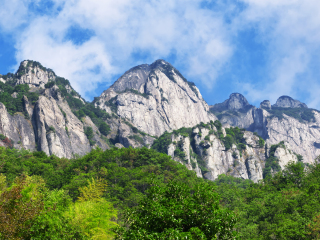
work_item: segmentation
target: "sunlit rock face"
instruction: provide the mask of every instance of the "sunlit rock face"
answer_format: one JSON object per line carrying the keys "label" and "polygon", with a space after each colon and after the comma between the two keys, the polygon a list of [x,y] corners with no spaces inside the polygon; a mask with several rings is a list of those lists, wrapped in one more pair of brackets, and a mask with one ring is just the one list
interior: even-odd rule
{"label": "sunlit rock face", "polygon": [[163,132],[184,127],[190,127],[196,125],[201,122],[208,122],[217,118],[209,111],[209,107],[194,84],[189,82],[174,68],[168,63],[162,60],[158,60],[150,65],[141,65],[128,71],[113,84],[109,89],[102,93],[96,104],[103,109],[110,113],[112,112],[110,105],[114,105],[116,108],[115,112],[121,118],[130,120],[138,129],[147,133],[153,136],[160,136]]}
{"label": "sunlit rock face", "polygon": [[[268,144],[276,144],[282,141],[287,141],[295,152],[303,156],[303,162],[308,163],[313,163],[315,158],[320,155],[320,114],[317,110],[309,109],[306,104],[287,96],[283,96],[278,99],[274,105],[270,105],[270,101],[266,100],[261,103],[259,108],[249,105],[245,105],[241,108],[230,110],[227,107],[221,108],[222,105],[230,101],[231,97],[223,103],[210,106],[211,111],[217,116],[223,125],[237,126],[253,132],[256,132],[265,139]],[[311,113],[313,117],[309,117]]]}
{"label": "sunlit rock face", "polygon": [[55,78],[55,74],[51,71],[50,71],[40,66],[42,65],[37,65],[33,64],[33,61],[29,61],[27,60],[22,62],[18,71],[17,74],[21,75],[17,82],[16,81],[16,85],[21,84],[28,84],[30,88],[31,87],[37,87],[44,88],[45,84],[49,81],[54,80]]}
{"label": "sunlit rock face", "polygon": [[[224,143],[218,137],[216,133],[217,129],[212,125],[205,128],[198,126],[194,127],[192,136],[188,136],[181,134],[176,135],[172,132],[171,137],[172,143],[167,146],[167,154],[171,156],[174,160],[183,164],[190,170],[195,171],[198,177],[208,179],[213,181],[217,179],[219,175],[224,174],[244,179],[249,179],[255,182],[263,179],[264,175],[264,169],[266,165],[267,158],[270,152],[271,144],[260,145],[258,136],[251,132],[245,131],[243,135],[245,145],[244,149],[239,150],[235,144],[229,149],[226,149]],[[297,157],[289,142],[284,142],[283,144],[279,144],[274,154],[278,159],[279,168],[284,169],[289,162],[297,162]],[[224,128],[222,128],[222,132],[224,132],[224,137],[226,132]],[[184,153],[181,156],[181,151]]]}

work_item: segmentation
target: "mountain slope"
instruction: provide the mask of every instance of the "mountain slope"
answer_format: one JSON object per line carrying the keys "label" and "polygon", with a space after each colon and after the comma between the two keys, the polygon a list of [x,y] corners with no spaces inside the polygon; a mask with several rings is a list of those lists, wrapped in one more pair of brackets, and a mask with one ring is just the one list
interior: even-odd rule
{"label": "mountain slope", "polygon": [[111,115],[87,102],[72,88],[68,80],[57,76],[53,71],[42,66],[40,63],[28,60],[21,63],[17,73],[4,75],[0,75],[0,133],[9,139],[12,140],[9,145],[19,149],[22,148],[43,151],[49,155],[53,154],[59,157],[71,158],[77,155],[83,155],[95,147],[106,149],[118,143],[120,147],[125,146],[141,147],[148,144],[152,144],[153,139],[142,132],[136,132],[134,126],[127,121],[120,120],[117,115]]}
{"label": "mountain slope", "polygon": [[296,162],[300,159],[288,142],[283,142],[275,144],[265,144],[264,140],[256,134],[237,127],[233,128],[224,128],[219,121],[211,122],[207,124],[202,123],[192,128],[184,128],[176,130],[171,133],[165,133],[156,140],[152,148],[169,155],[175,160],[183,164],[190,170],[195,171],[198,177],[202,177],[211,180],[216,180],[220,174],[225,174],[244,179],[249,179],[256,182],[284,168],[290,161]]}
{"label": "mountain slope", "polygon": [[181,128],[182,127],[191,127],[202,122],[208,122],[211,120],[216,120],[215,116],[209,112],[209,108],[207,104],[203,99],[199,91],[193,83],[189,82],[174,68],[168,63],[162,60],[158,60],[150,65],[140,65],[128,71],[113,84],[109,89],[102,93],[100,97],[96,99],[95,104],[110,113],[114,112],[121,118],[130,120],[138,129],[147,133],[153,136],[160,136],[163,132]]}
{"label": "mountain slope", "polygon": [[[259,108],[249,105],[242,105],[237,109],[223,108],[219,108],[220,104],[210,106],[210,110],[217,116],[224,126],[236,126],[244,128],[249,131],[256,132],[264,138],[269,145],[276,144],[282,141],[287,141],[292,147],[296,153],[302,155],[304,163],[313,163],[315,158],[320,155],[320,112],[316,110],[308,108],[306,104],[287,96],[282,96],[277,101],[272,107],[270,103],[267,99],[261,103]],[[233,98],[237,98],[234,101],[243,102],[245,98],[241,94],[237,97],[233,93],[227,101]]]}

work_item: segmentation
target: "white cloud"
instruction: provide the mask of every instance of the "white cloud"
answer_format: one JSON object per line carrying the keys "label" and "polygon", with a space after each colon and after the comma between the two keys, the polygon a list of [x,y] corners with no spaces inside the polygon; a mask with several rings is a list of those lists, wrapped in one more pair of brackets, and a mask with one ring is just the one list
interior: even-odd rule
{"label": "white cloud", "polygon": [[[68,78],[76,89],[84,96],[95,89],[98,83],[109,85],[114,76],[120,74],[137,64],[132,54],[142,52],[148,55],[146,61],[152,62],[158,58],[165,58],[172,53],[176,53],[176,62],[171,63],[184,71],[190,79],[195,79],[197,84],[201,83],[208,89],[212,89],[219,74],[225,70],[237,46],[238,32],[254,28],[259,32],[256,38],[267,47],[267,63],[264,78],[257,80],[265,84],[257,84],[252,79],[247,81],[239,76],[235,76],[235,82],[241,80],[241,84],[234,84],[234,91],[248,93],[248,100],[256,102],[269,98],[273,102],[281,95],[287,94],[299,99],[298,87],[301,75],[305,75],[306,86],[313,85],[313,89],[303,89],[310,94],[309,103],[314,107],[320,107],[320,99],[316,98],[317,86],[313,72],[317,70],[320,64],[317,58],[320,48],[320,2],[316,0],[299,1],[295,0],[254,0],[204,1],[209,4],[216,4],[215,9],[201,8],[202,0],[152,0],[148,1],[112,0],[54,0],[54,12],[60,8],[60,13],[47,15],[28,11],[28,4],[35,1],[27,0],[3,0],[4,4],[0,11],[0,29],[15,35],[16,41],[16,60],[33,59],[54,70],[58,75]],[[65,39],[71,26],[80,26],[95,33],[90,39],[81,45],[77,45]],[[238,2],[245,4],[244,8],[236,8]],[[40,0],[35,3],[40,5]]]}
{"label": "white cloud", "polygon": [[[243,0],[248,4],[248,8],[241,15],[241,24],[249,23],[255,26],[259,31],[259,40],[267,44],[268,48],[268,65],[266,69],[268,73],[264,79],[265,83],[263,87],[257,87],[253,84],[247,83],[243,89],[250,93],[249,98],[252,102],[265,99],[269,99],[274,102],[280,95],[288,95],[301,100],[299,94],[304,85],[309,87],[315,76],[311,73],[319,70],[314,68],[314,64],[320,66],[320,62],[313,56],[319,54],[320,40],[320,18],[319,14],[320,8],[320,2],[313,0],[298,1],[296,0],[286,0],[282,1],[270,0],[263,1],[255,0]],[[309,98],[307,103],[313,107],[320,107],[320,101]],[[304,89],[312,95],[316,92],[318,92],[318,87],[313,89]],[[301,84],[300,74],[308,75]],[[313,66],[309,63],[313,62]]]}
{"label": "white cloud", "polygon": [[[163,1],[145,1],[139,0],[135,1],[123,0],[114,1],[108,0],[103,1],[99,0],[88,1],[84,0],[67,1],[55,0],[56,8],[60,5],[63,9],[58,15],[42,16],[33,16],[28,25],[21,34],[17,34],[17,58],[19,62],[25,59],[34,59],[55,70],[56,73],[69,79],[78,91],[82,94],[93,90],[100,81],[108,84],[112,76],[123,72],[137,63],[131,54],[139,51],[148,52],[150,61],[160,58],[164,58],[174,51],[177,55],[177,62],[179,66],[188,69],[187,73],[191,76],[195,77],[206,86],[211,87],[219,70],[228,59],[232,51],[228,38],[228,30],[225,26],[222,16],[205,9],[201,9],[199,5],[200,1],[167,0]],[[94,36],[82,45],[78,46],[69,41],[65,41],[65,37],[69,28],[75,25],[80,26],[85,29],[89,29],[94,32]],[[91,70],[97,67],[102,70],[98,73]]]}

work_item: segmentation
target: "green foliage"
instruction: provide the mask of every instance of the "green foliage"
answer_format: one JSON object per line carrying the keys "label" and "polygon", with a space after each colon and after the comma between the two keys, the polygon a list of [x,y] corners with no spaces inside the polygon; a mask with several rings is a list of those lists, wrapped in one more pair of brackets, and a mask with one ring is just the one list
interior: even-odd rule
{"label": "green foliage", "polygon": [[192,135],[192,128],[187,128],[183,127],[177,130],[173,130],[173,134],[176,136],[180,135],[184,137],[191,137]]}
{"label": "green foliage", "polygon": [[167,150],[169,146],[172,142],[171,135],[171,133],[167,132],[167,131],[163,133],[159,138],[155,140],[152,146],[152,149],[154,149],[161,153],[167,154]]}
{"label": "green foliage", "polygon": [[232,153],[232,157],[235,159],[239,158],[238,157],[236,152],[235,151]]}
{"label": "green foliage", "polygon": [[128,139],[132,139],[136,141],[141,144],[145,143],[144,142],[143,138],[142,138],[138,135],[132,135],[128,137],[130,138]]}
{"label": "green foliage", "polygon": [[47,131],[47,133],[51,132],[55,133],[55,128],[52,126],[50,126]]}
{"label": "green foliage", "polygon": [[279,144],[273,145],[270,148],[269,152],[269,156],[266,160],[265,168],[263,170],[263,177],[266,178],[270,178],[272,174],[272,170],[274,172],[277,172],[281,170],[281,167],[280,167],[278,158],[274,156],[275,152],[279,146],[280,147],[285,148],[284,142],[280,142]]}
{"label": "green foliage", "polygon": [[55,81],[49,81],[49,82],[45,84],[45,88],[50,88],[54,86],[55,85]]}
{"label": "green foliage", "polygon": [[109,125],[104,122],[102,122],[99,127],[99,131],[104,135],[107,136],[109,134],[110,130],[110,129]]}
{"label": "green foliage", "polygon": [[149,99],[149,96],[150,94],[141,93],[138,91],[134,89],[128,89],[124,92],[130,92],[143,97]]}
{"label": "green foliage", "polygon": [[245,129],[241,129],[237,127],[233,128],[232,127],[230,128],[226,128],[225,130],[227,135],[223,138],[223,142],[226,149],[227,150],[231,148],[234,143],[236,145],[238,150],[241,151],[245,149],[246,149],[244,136],[243,138]]}
{"label": "green foliage", "polygon": [[[246,181],[228,176],[231,181],[220,181],[221,175],[216,182],[218,186],[217,191],[221,197],[221,203],[225,206],[237,212],[239,220],[235,226],[239,234],[240,239],[319,239],[319,217],[320,207],[318,203],[319,195],[320,165],[314,165],[309,168],[307,173],[300,162],[296,163],[291,163],[282,171],[277,173],[272,177],[257,184],[252,183],[242,187],[239,183]],[[238,183],[234,184],[232,178]]]}
{"label": "green foliage", "polygon": [[265,140],[263,138],[259,137],[259,147],[262,148],[265,144]]}
{"label": "green foliage", "polygon": [[127,229],[121,228],[117,231],[117,235],[116,239],[200,239],[215,239],[218,235],[220,239],[230,239],[234,237],[233,227],[235,223],[235,217],[230,211],[220,208],[219,201],[219,197],[214,188],[211,184],[203,182],[191,187],[188,184],[175,182],[171,182],[164,188],[156,185],[149,189],[145,197],[137,208],[129,210],[126,214],[126,221]]}
{"label": "green foliage", "polygon": [[140,133],[142,136],[149,135],[145,133],[146,132],[141,131],[137,128],[135,127],[129,122],[125,120],[123,122],[131,128],[134,133]]}
{"label": "green foliage", "polygon": [[[35,92],[29,92],[29,87],[27,84],[23,84],[15,86],[13,85],[9,82],[4,83],[0,82],[0,102],[1,102],[6,106],[7,110],[10,114],[13,114],[17,112],[25,112],[23,98],[24,94],[26,96],[31,104],[35,104],[39,97],[39,94]],[[15,97],[14,99],[11,95],[15,92],[18,94],[16,99]]]}
{"label": "green foliage", "polygon": [[105,105],[109,107],[110,107],[111,111],[115,112],[116,114],[117,112],[117,106],[116,102],[117,96],[114,97],[110,99],[111,100],[105,102]]}
{"label": "green foliage", "polygon": [[181,160],[186,161],[187,161],[185,152],[183,150],[183,143],[181,140],[177,143],[176,148],[174,152],[174,156],[176,157],[179,157]]}
{"label": "green foliage", "polygon": [[93,130],[92,127],[84,127],[84,132],[88,139],[91,146],[95,145],[96,142],[92,139],[94,136]]}
{"label": "green foliage", "polygon": [[306,121],[311,122],[315,121],[314,115],[313,111],[317,111],[318,110],[307,108],[286,108],[276,107],[272,107],[272,109],[265,109],[271,114],[270,118],[275,117],[279,118],[277,119],[281,119],[283,118],[283,114],[285,114],[298,120],[301,122]]}
{"label": "green foliage", "polygon": [[3,140],[7,137],[5,135],[1,134],[0,135],[0,140]]}
{"label": "green foliage", "polygon": [[[181,164],[175,162],[168,156],[146,148],[137,149],[127,148],[106,150],[96,149],[85,156],[70,160],[47,155],[42,152],[32,152],[0,147],[0,206],[7,202],[2,199],[11,199],[14,205],[16,215],[12,215],[9,230],[12,235],[25,239],[83,239],[108,235],[114,223],[104,225],[106,230],[101,232],[96,220],[111,221],[114,211],[111,207],[111,202],[118,210],[119,224],[126,229],[117,233],[129,238],[129,233],[138,233],[133,229],[149,219],[151,223],[157,223],[156,227],[151,229],[152,225],[144,224],[140,232],[143,236],[133,235],[132,239],[149,236],[156,239],[187,236],[191,239],[204,239],[208,238],[204,229],[208,226],[218,226],[229,221],[222,221],[212,225],[203,224],[202,220],[209,221],[213,216],[217,221],[227,207],[236,214],[237,220],[234,226],[226,229],[237,231],[240,239],[318,239],[320,227],[320,164],[311,165],[305,170],[302,162],[291,163],[282,171],[277,172],[260,183],[224,175],[220,175],[214,183],[197,177],[193,171],[189,171]],[[97,183],[98,179],[109,182],[102,194],[95,190],[93,179]],[[25,180],[21,186],[15,178],[24,174],[41,176],[44,180],[37,178]],[[206,194],[210,195],[209,199],[218,210],[209,213],[206,203]],[[132,210],[132,218],[128,219],[125,214],[128,207]],[[206,189],[199,191],[200,205],[194,198],[198,189]],[[103,203],[84,196],[83,191],[96,199],[100,199]],[[0,211],[0,215],[7,212],[10,207],[7,203],[5,211]],[[151,185],[155,187],[146,194]],[[136,225],[130,221],[137,218]],[[3,228],[6,222],[0,220]],[[190,226],[191,218],[195,225]],[[80,196],[86,203],[79,201]],[[183,210],[188,214],[179,214]],[[153,195],[154,203],[150,203]],[[1,230],[1,234],[9,232]],[[158,221],[164,218],[168,221]],[[171,229],[164,230],[169,225]],[[271,151],[277,150],[273,146]],[[177,201],[180,195],[182,200]],[[127,221],[128,225],[122,225]],[[194,208],[195,212],[189,211]],[[197,224],[198,219],[201,224]]]}

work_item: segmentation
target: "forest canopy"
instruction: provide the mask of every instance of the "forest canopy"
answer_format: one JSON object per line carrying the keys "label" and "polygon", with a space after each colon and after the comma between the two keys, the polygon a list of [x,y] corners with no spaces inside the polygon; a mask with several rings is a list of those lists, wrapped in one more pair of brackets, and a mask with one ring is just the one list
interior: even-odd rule
{"label": "forest canopy", "polygon": [[172,160],[169,156],[147,148],[136,149],[128,148],[105,150],[95,149],[86,155],[75,159],[68,159],[49,156],[42,152],[33,152],[0,147],[0,219],[10,215],[10,221],[0,220],[0,239],[48,239],[48,235],[57,239],[139,239],[142,233],[150,239],[161,239],[173,237],[180,240],[184,237],[191,239],[215,239],[216,237],[230,239],[318,239],[320,235],[320,164],[311,165],[306,169],[301,162],[291,163],[283,170],[258,183],[221,174],[215,182],[196,177],[195,173],[184,166]]}

